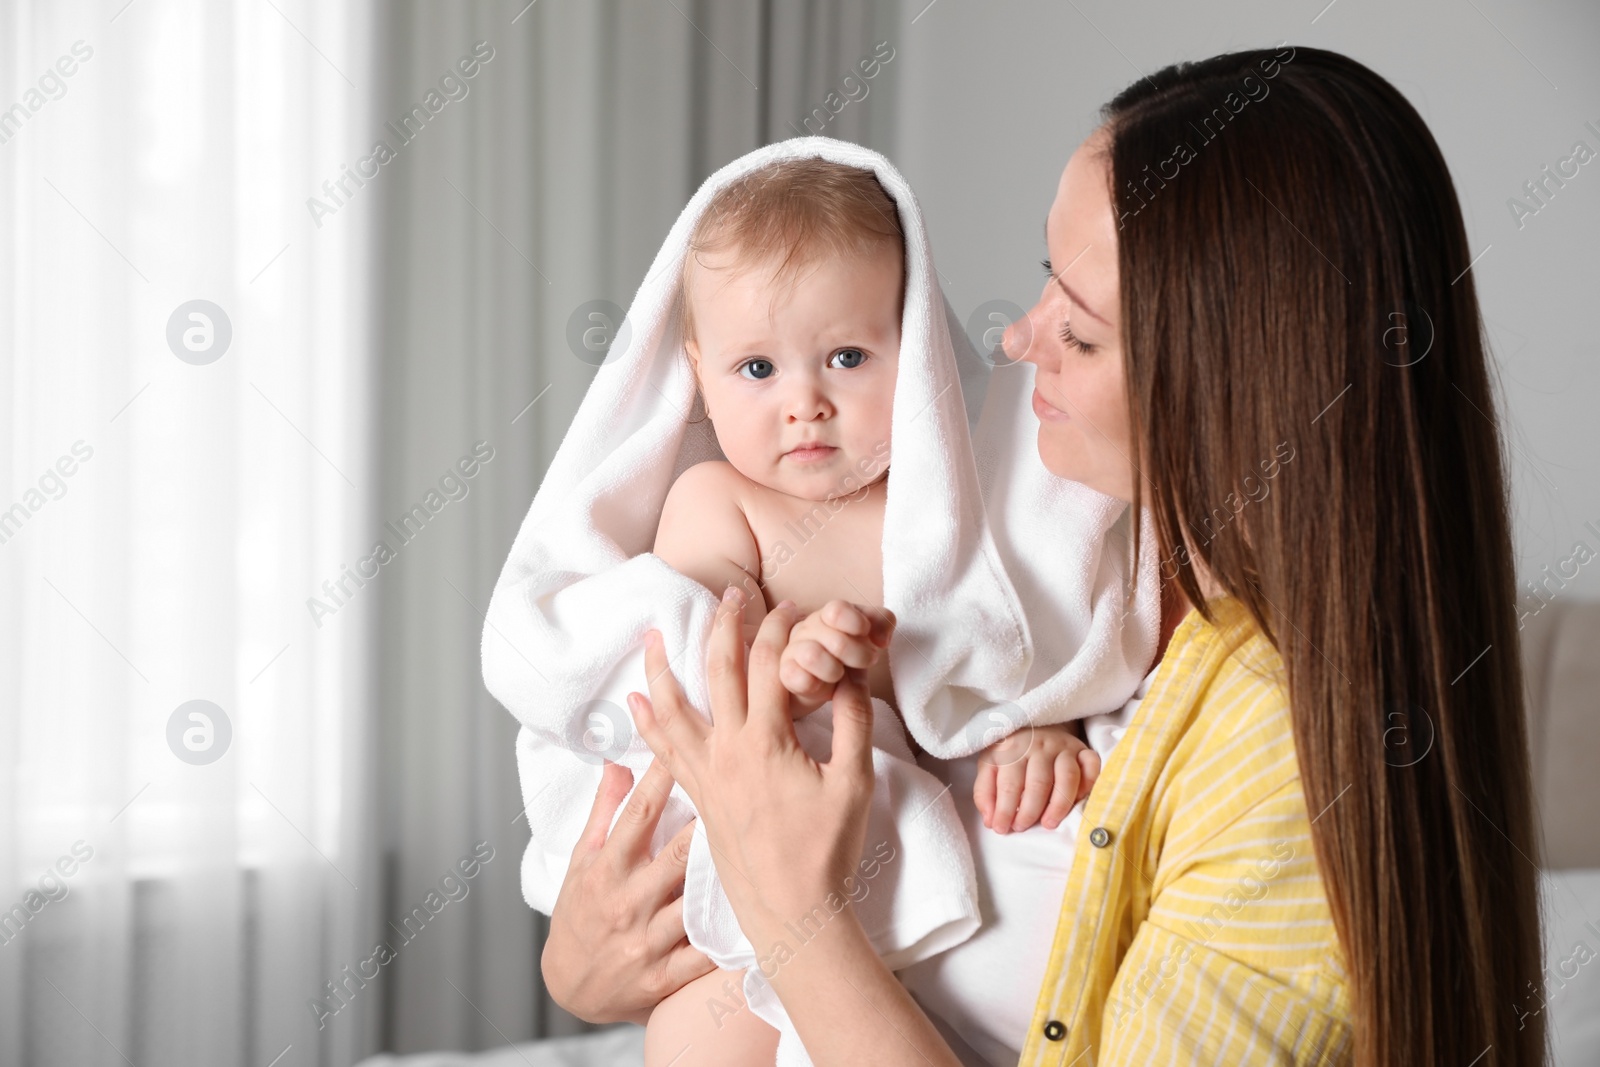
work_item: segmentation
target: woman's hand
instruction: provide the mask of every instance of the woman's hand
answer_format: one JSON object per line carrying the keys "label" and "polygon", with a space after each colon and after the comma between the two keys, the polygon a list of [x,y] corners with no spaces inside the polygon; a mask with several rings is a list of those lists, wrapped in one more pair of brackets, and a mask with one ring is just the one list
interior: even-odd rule
{"label": "woman's hand", "polygon": [[541,962],[545,983],[553,999],[569,1012],[592,1023],[631,1021],[643,1025],[660,999],[715,968],[708,958],[688,944],[684,932],[681,891],[694,822],[685,827],[652,859],[647,850],[670,791],[671,777],[658,759],[648,767],[610,837],[606,836],[614,814],[633,781],[629,769],[607,761],[591,813],[574,853],[554,907]]}
{"label": "woman's hand", "polygon": [[[782,653],[799,613],[787,600],[765,617],[750,649],[747,679],[738,592],[732,589],[717,613],[707,656],[713,726],[688,704],[669,669],[659,635],[647,636],[646,661],[652,697],[628,696],[637,728],[657,756],[687,792],[698,810],[722,885],[766,975],[817,1067],[870,1063],[884,1067],[959,1067],[959,1062],[921,1008],[877,954],[856,916],[844,883],[857,872],[874,784],[871,745],[872,708],[863,671],[849,667],[834,692],[832,751],[828,764],[817,764],[800,746],[789,711],[789,696],[778,676]],[[797,942],[794,931],[805,925],[807,933]]]}
{"label": "woman's hand", "polygon": [[846,668],[834,696],[831,761],[819,765],[799,745],[789,711],[789,694],[778,676],[783,653],[799,614],[793,603],[785,601],[766,616],[750,648],[748,678],[741,632],[741,596],[731,587],[717,612],[706,657],[713,726],[688,703],[670,670],[660,636],[652,630],[645,640],[650,699],[634,692],[628,698],[639,732],[668,771],[682,785],[699,813],[722,884],[742,927],[760,955],[791,922],[821,906],[854,874],[862,851],[873,780],[871,749],[872,708],[862,670]]}

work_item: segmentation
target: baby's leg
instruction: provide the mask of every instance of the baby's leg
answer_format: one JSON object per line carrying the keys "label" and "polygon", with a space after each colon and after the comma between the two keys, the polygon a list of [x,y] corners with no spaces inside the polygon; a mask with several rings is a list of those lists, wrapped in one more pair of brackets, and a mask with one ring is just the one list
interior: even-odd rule
{"label": "baby's leg", "polygon": [[775,1063],[779,1033],[755,1015],[743,998],[741,973],[718,969],[695,979],[661,1001],[652,1012],[647,1025],[644,1052],[644,1067],[763,1067]]}

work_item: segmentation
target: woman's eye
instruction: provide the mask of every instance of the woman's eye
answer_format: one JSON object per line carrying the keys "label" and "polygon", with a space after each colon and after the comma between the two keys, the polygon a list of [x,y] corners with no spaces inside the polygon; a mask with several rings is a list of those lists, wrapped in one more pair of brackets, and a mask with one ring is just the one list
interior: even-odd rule
{"label": "woman's eye", "polygon": [[830,359],[830,366],[851,369],[864,363],[867,357],[859,349],[844,349],[834,354]]}
{"label": "woman's eye", "polygon": [[1059,331],[1062,341],[1070,347],[1077,349],[1080,353],[1089,354],[1096,350],[1096,346],[1082,341],[1074,335],[1067,320],[1063,320]]}
{"label": "woman's eye", "polygon": [[770,376],[775,368],[770,361],[763,359],[752,359],[743,364],[739,369],[742,376],[752,380],[761,380]]}

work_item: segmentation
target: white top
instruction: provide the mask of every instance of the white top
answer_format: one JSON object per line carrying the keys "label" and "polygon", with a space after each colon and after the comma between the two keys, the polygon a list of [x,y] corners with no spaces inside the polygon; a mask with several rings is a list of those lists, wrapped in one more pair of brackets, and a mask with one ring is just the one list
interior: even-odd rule
{"label": "white top", "polygon": [[[1001,834],[984,827],[972,797],[978,757],[974,756],[947,761],[920,755],[918,764],[951,786],[952,795],[970,841],[976,865],[983,926],[971,938],[952,948],[896,972],[899,978],[931,1018],[966,1065],[1013,1067],[1019,1060],[1045,974],[1085,806],[1081,800],[1054,831],[1037,824],[1025,831]],[[1084,718],[1086,741],[1105,761],[1125,731],[1154,676],[1154,669],[1141,682],[1133,697],[1119,711]]]}

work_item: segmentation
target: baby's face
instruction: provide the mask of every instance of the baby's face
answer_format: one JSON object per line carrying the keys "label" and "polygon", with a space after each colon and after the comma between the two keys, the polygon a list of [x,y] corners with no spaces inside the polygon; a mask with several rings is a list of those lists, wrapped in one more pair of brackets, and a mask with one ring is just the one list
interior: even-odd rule
{"label": "baby's face", "polygon": [[876,480],[888,468],[893,395],[900,342],[900,297],[903,271],[897,249],[867,255],[825,259],[803,268],[796,278],[775,282],[777,262],[742,263],[733,251],[701,256],[703,266],[690,261],[696,339],[687,344],[718,441],[729,462],[749,479],[792,496],[816,501],[846,495]]}

